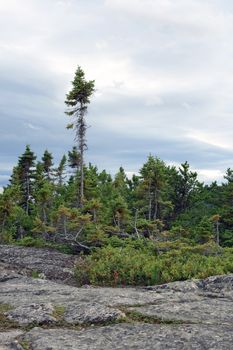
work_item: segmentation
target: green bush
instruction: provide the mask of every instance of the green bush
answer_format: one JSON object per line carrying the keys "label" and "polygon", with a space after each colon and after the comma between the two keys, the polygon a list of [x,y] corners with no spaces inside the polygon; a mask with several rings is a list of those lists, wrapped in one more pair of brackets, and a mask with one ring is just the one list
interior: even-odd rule
{"label": "green bush", "polygon": [[12,244],[14,241],[13,235],[14,237],[14,235],[11,230],[5,230],[1,232],[0,233],[0,244]]}
{"label": "green bush", "polygon": [[75,271],[75,275],[79,285],[86,284],[115,286],[130,285],[149,285],[165,283],[180,280],[184,280],[192,278],[205,278],[211,275],[215,275],[229,273],[233,272],[233,249],[220,249],[214,244],[208,243],[203,245],[189,246],[184,244],[180,244],[180,249],[177,242],[172,249],[169,242],[170,249],[158,254],[154,243],[149,242],[147,247],[143,240],[139,241],[125,240],[121,247],[115,238],[108,246],[98,249],[90,255],[83,258],[81,264],[79,263]]}
{"label": "green bush", "polygon": [[73,252],[72,247],[66,244],[59,244],[51,242],[49,242],[40,237],[35,237],[27,236],[19,240],[12,242],[15,244],[20,246],[31,247],[42,248],[55,249],[65,254],[72,254]]}
{"label": "green bush", "polygon": [[15,242],[17,245],[21,246],[30,247],[34,247],[41,248],[45,247],[46,243],[42,238],[36,238],[29,236],[25,236],[25,237]]}

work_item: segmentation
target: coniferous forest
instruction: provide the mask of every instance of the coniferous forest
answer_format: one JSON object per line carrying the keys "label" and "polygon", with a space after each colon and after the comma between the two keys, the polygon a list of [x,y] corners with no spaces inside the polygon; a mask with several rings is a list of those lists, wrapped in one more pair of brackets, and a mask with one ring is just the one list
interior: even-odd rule
{"label": "coniferous forest", "polygon": [[188,161],[181,164],[178,168],[168,165],[162,160],[153,155],[154,149],[139,170],[138,174],[129,179],[121,166],[115,176],[110,175],[107,170],[100,170],[93,164],[85,162],[85,154],[88,145],[87,122],[88,107],[95,90],[95,82],[86,80],[83,70],[78,66],[71,88],[65,100],[68,123],[67,128],[73,130],[74,138],[74,147],[67,154],[61,155],[60,164],[54,164],[53,155],[46,149],[40,160],[28,144],[14,168],[8,184],[0,196],[0,243],[50,248],[77,255],[79,260],[76,277],[79,284],[116,285],[147,285],[191,278],[202,278],[212,275],[233,272],[233,169],[227,168],[224,181],[221,185],[216,182],[207,185],[198,181],[198,173],[191,171]]}

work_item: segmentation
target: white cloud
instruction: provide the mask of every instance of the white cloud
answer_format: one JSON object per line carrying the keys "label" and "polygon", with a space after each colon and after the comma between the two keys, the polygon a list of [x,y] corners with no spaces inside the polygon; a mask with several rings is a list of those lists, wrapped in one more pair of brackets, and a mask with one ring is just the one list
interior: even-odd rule
{"label": "white cloud", "polygon": [[108,46],[107,42],[104,40],[99,40],[101,41],[97,41],[96,44],[97,49],[102,50],[102,49],[106,49]]}
{"label": "white cloud", "polygon": [[131,171],[127,171],[125,172],[127,177],[130,179],[132,179],[133,175],[139,176],[138,175],[140,174],[137,172]]}
{"label": "white cloud", "polygon": [[220,133],[208,133],[208,131],[205,132],[193,130],[192,132],[187,134],[186,137],[193,139],[202,143],[204,143],[213,146],[225,149],[229,149],[233,150],[233,141],[227,140],[221,135],[218,134]]}
{"label": "white cloud", "polygon": [[159,23],[167,23],[171,25],[181,25],[186,27],[186,30],[191,29],[196,30],[198,35],[200,29],[206,30],[209,29],[217,33],[218,30],[222,28],[224,20],[224,16],[219,9],[209,2],[207,1],[204,2],[199,0],[176,0],[175,2],[170,0],[106,0],[105,3],[107,7],[112,8],[121,12],[125,12],[129,15],[136,15],[141,18],[144,16],[148,19],[156,20]]}
{"label": "white cloud", "polygon": [[34,125],[30,123],[24,123],[24,125],[28,128],[32,130],[41,130],[41,127]]}
{"label": "white cloud", "polygon": [[[163,158],[178,163],[186,159],[197,168],[212,172],[205,178],[222,173],[233,158],[233,132],[232,124],[233,104],[232,100],[233,86],[233,63],[231,59],[233,52],[232,36],[233,32],[233,23],[232,19],[233,7],[229,1],[199,0],[103,0],[99,1],[87,0],[83,1],[65,0],[24,0],[24,7],[19,0],[0,1],[1,23],[0,54],[1,94],[0,113],[5,122],[0,134],[5,153],[9,146],[17,159],[19,149],[23,149],[26,143],[30,143],[39,153],[44,145],[56,153],[71,144],[72,136],[63,129],[66,121],[63,115],[65,94],[69,88],[77,64],[81,65],[87,74],[87,79],[95,79],[97,91],[93,100],[88,118],[92,127],[88,132],[88,140],[91,146],[89,154],[93,162],[100,160],[100,164],[107,164],[110,169],[114,168],[119,159],[113,160],[113,155],[116,149],[120,155],[124,154],[126,166],[134,172],[149,152],[156,152]],[[132,154],[123,151],[134,148],[137,152],[132,159]],[[113,152],[105,160],[99,154],[106,155],[106,149]],[[108,144],[100,143],[107,138]]]}
{"label": "white cloud", "polygon": [[223,180],[224,173],[219,170],[201,169],[197,169],[195,170],[198,174],[198,179],[201,181],[209,183],[216,180],[216,181],[221,183]]}

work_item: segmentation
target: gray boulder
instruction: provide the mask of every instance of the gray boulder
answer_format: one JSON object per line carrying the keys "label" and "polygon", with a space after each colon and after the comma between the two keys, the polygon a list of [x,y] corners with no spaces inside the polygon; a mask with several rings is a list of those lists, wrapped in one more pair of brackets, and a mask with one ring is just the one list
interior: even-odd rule
{"label": "gray boulder", "polygon": [[108,307],[100,304],[94,303],[83,303],[81,304],[73,305],[69,305],[66,310],[64,315],[64,319],[67,323],[78,324],[99,324],[109,322],[113,322],[125,318],[125,314],[119,310]]}
{"label": "gray boulder", "polygon": [[21,350],[22,348],[19,344],[17,338],[24,333],[23,331],[19,330],[9,330],[11,331],[1,332],[0,330],[0,350]]}
{"label": "gray boulder", "polygon": [[26,305],[20,306],[16,308],[15,309],[5,313],[5,314],[8,318],[9,319],[15,321],[20,325],[22,326],[30,324],[47,324],[56,322],[57,320],[53,315],[55,310],[52,304],[28,304],[30,305]]}
{"label": "gray boulder", "polygon": [[75,284],[73,269],[76,259],[74,256],[63,254],[53,250],[46,249],[42,249],[27,247],[0,245],[0,265],[2,265],[6,268],[13,269],[17,272],[21,274],[28,275],[38,275],[43,276],[48,279],[69,284]]}

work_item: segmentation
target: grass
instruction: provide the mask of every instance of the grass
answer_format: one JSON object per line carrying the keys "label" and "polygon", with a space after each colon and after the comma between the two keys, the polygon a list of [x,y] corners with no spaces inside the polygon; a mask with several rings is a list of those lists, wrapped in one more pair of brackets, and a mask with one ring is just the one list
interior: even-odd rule
{"label": "grass", "polygon": [[36,270],[32,270],[31,273],[31,277],[36,279],[37,278],[41,277],[40,276],[40,272],[39,272]]}
{"label": "grass", "polygon": [[19,343],[24,350],[31,350],[32,349],[28,341],[24,340],[23,341],[19,341],[21,342]]}
{"label": "grass", "polygon": [[55,304],[54,309],[52,316],[56,318],[59,322],[60,321],[63,319],[64,312],[65,314],[65,307],[60,305],[56,305]]}
{"label": "grass", "polygon": [[10,320],[9,320],[5,314],[7,312],[13,309],[13,307],[9,304],[0,304],[0,331],[5,331],[11,329],[19,328],[19,326],[17,322]]}
{"label": "grass", "polygon": [[128,310],[127,308],[121,307],[121,311],[125,313],[126,317],[127,318],[123,321],[129,323],[136,323],[134,322],[140,323],[159,324],[178,324],[176,325],[183,324],[187,323],[181,320],[173,320],[163,319],[156,316],[154,316],[144,315],[137,311],[133,310]]}

